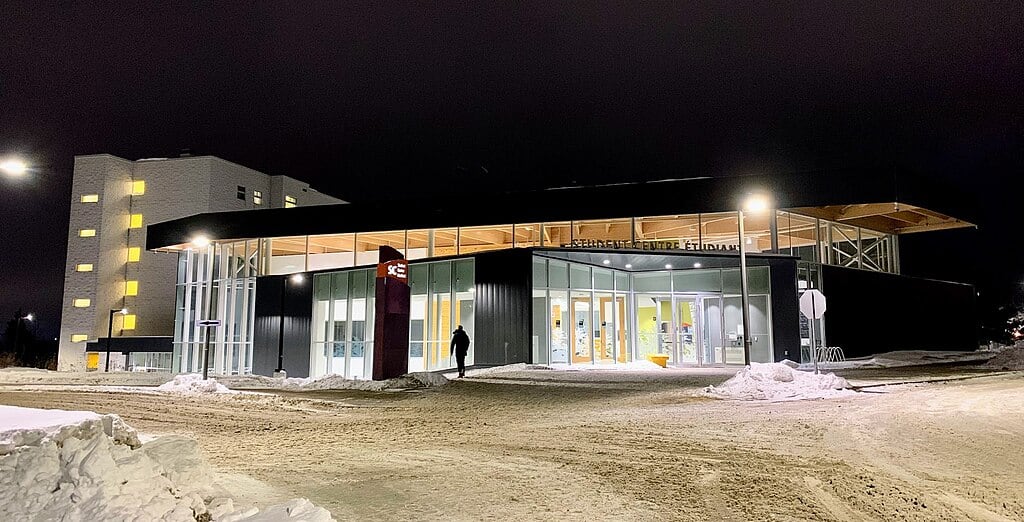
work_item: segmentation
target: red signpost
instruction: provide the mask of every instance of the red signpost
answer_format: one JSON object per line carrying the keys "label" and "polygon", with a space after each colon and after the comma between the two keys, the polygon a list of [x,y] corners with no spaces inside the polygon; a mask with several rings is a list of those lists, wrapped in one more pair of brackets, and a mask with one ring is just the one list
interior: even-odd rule
{"label": "red signpost", "polygon": [[410,300],[411,292],[408,280],[408,262],[400,252],[391,247],[381,246],[379,250],[379,263],[377,264],[372,378],[377,381],[399,376],[408,372],[409,328],[410,320]]}

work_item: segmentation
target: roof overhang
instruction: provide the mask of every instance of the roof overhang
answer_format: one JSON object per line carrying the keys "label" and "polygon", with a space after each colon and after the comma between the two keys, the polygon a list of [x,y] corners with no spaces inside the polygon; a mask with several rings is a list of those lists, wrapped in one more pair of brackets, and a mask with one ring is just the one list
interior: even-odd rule
{"label": "roof overhang", "polygon": [[877,203],[823,206],[817,207],[801,207],[789,209],[796,213],[892,234],[901,234],[976,227],[972,223],[935,211],[905,203],[889,202],[887,203]]}

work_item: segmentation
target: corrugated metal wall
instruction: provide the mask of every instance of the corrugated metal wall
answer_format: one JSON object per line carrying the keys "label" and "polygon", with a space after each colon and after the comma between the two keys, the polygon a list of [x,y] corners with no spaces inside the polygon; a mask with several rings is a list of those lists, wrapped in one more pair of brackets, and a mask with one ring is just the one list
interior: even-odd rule
{"label": "corrugated metal wall", "polygon": [[[284,367],[289,377],[308,377],[310,364],[312,298],[312,277],[305,277],[301,283],[288,280],[291,276],[278,275],[259,277],[256,281],[256,296],[254,324],[253,373],[261,375],[272,375],[278,364],[280,321],[283,314],[285,320],[284,353]],[[284,310],[282,315],[282,281],[285,281]]]}
{"label": "corrugated metal wall", "polygon": [[515,249],[478,254],[475,259],[475,337],[473,341],[475,365],[500,365],[521,362],[531,362],[532,352],[530,341],[531,309],[531,254],[528,250]]}
{"label": "corrugated metal wall", "polygon": [[800,349],[799,312],[797,290],[797,265],[796,260],[769,260],[770,272],[773,346],[775,362],[781,361],[785,359],[800,362]]}

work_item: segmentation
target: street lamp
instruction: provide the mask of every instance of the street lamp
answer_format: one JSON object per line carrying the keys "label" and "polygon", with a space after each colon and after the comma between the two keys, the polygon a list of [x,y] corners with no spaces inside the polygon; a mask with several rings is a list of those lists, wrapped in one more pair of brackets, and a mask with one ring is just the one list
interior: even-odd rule
{"label": "street lamp", "polygon": [[113,309],[109,311],[108,324],[108,336],[106,340],[106,353],[105,372],[109,372],[110,364],[110,353],[112,333],[112,324],[114,314],[128,315],[128,308],[123,308],[121,309]]}
{"label": "street lamp", "polygon": [[9,175],[17,177],[25,174],[28,170],[27,164],[21,160],[12,158],[0,161],[0,170]]}
{"label": "street lamp", "polygon": [[277,376],[286,377],[286,373],[283,367],[284,332],[285,312],[284,314],[285,301],[285,297],[287,286],[289,280],[295,285],[303,284],[305,277],[300,272],[287,277],[281,277],[281,286],[279,328],[279,338],[278,363],[277,368],[274,373],[275,377]]}
{"label": "street lamp", "polygon": [[746,254],[746,245],[744,225],[744,212],[757,213],[766,211],[770,205],[767,196],[760,194],[749,194],[738,210],[738,222],[740,261],[742,319],[743,332],[742,337],[744,345],[744,365],[751,365],[750,357],[752,344],[749,315],[749,299]]}
{"label": "street lamp", "polygon": [[24,361],[22,361],[23,353],[20,349],[19,345],[20,341],[20,332],[23,327],[25,321],[33,321],[33,314],[30,313],[22,316],[19,309],[19,314],[16,319],[17,319],[15,327],[15,337],[14,350],[19,360],[19,364],[24,364]]}

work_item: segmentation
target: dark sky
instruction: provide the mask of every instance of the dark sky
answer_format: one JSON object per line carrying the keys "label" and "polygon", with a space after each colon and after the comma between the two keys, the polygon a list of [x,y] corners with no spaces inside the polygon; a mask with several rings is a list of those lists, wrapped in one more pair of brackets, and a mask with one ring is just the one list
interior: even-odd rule
{"label": "dark sky", "polygon": [[907,239],[904,259],[907,272],[977,283],[987,309],[1010,301],[1024,279],[1019,192],[1013,183],[1024,167],[1024,19],[1020,2],[769,2],[573,4],[549,2],[411,4],[404,2],[285,2],[127,3],[121,8],[80,3],[5,2],[0,20],[0,153],[18,153],[38,166],[29,180],[0,179],[0,224],[5,242],[0,251],[0,316],[21,308],[37,312],[43,332],[56,336],[59,319],[73,155],[106,152],[132,158],[175,155],[182,148],[217,155],[269,173],[291,175],[349,200],[370,200],[384,191],[420,194],[422,189],[448,186],[467,197],[492,188],[896,164],[926,173],[961,194],[981,229]]}

